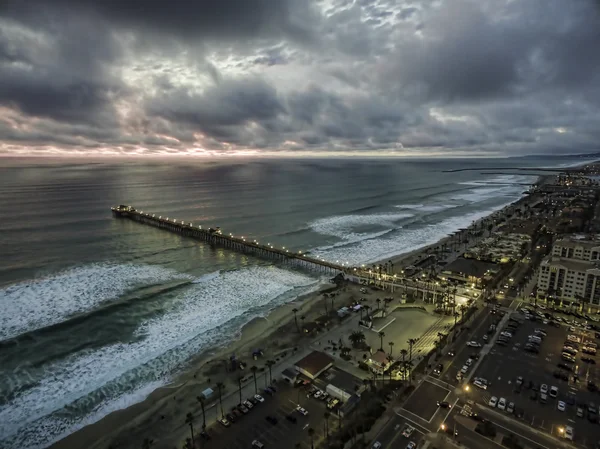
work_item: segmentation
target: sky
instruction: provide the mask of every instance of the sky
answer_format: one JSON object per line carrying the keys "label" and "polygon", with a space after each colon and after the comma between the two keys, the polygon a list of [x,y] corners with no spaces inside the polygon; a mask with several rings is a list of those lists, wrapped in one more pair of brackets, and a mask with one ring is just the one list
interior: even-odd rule
{"label": "sky", "polygon": [[600,0],[352,0],[166,0],[5,0],[0,3],[0,155],[134,156],[356,154],[420,156],[441,155],[503,155],[584,153],[600,150]]}

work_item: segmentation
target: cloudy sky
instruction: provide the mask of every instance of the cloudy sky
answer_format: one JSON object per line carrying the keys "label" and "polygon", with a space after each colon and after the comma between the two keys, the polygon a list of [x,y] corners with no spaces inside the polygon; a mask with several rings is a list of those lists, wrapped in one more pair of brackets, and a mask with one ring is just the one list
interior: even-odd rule
{"label": "cloudy sky", "polygon": [[58,154],[81,155],[114,154],[150,155],[173,154],[286,154],[363,152],[398,155],[572,153],[600,150],[600,2],[596,0],[314,0],[51,0],[5,0],[0,3],[0,154]]}

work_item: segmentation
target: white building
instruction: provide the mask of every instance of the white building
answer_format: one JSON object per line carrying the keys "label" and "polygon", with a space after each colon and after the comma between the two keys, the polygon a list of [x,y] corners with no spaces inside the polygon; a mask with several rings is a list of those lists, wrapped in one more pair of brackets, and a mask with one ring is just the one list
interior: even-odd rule
{"label": "white building", "polygon": [[538,294],[550,295],[562,300],[577,301],[584,304],[600,305],[600,242],[594,239],[584,239],[580,237],[574,236],[558,240],[553,246],[552,255],[545,258],[541,263],[538,278]]}

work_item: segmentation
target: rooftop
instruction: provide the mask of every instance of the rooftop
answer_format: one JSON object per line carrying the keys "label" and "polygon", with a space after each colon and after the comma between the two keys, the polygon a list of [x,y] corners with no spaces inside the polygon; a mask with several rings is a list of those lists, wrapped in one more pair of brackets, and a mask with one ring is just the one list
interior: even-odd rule
{"label": "rooftop", "polygon": [[542,265],[548,265],[559,266],[572,271],[576,271],[583,272],[594,269],[598,270],[600,267],[598,264],[592,262],[572,259],[562,258],[554,256],[549,256],[542,260]]}
{"label": "rooftop", "polygon": [[460,257],[444,267],[444,272],[462,273],[462,274],[479,278],[483,277],[488,271],[496,272],[500,268],[497,264],[490,262],[486,262],[474,259],[467,259]]}
{"label": "rooftop", "polygon": [[317,351],[313,351],[294,365],[312,374],[316,374],[320,372],[333,363],[334,359],[328,355],[322,352]]}

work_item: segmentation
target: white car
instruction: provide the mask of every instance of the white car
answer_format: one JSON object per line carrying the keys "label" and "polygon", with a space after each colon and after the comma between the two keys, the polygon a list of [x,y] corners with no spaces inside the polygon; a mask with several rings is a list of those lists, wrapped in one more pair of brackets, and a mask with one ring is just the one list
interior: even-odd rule
{"label": "white car", "polygon": [[476,341],[469,341],[467,344],[467,346],[472,347],[476,347],[478,348],[483,346],[478,342]]}
{"label": "white car", "polygon": [[550,389],[549,394],[551,397],[556,398],[558,394],[558,388],[556,386],[552,386]]}
{"label": "white car", "polygon": [[412,441],[410,441],[407,446],[406,449],[415,449],[416,447],[416,443]]}
{"label": "white car", "polygon": [[499,402],[498,400],[497,408],[501,410],[505,410],[506,408],[507,403],[505,398],[500,398]]}
{"label": "white car", "polygon": [[512,414],[514,412],[514,408],[515,406],[514,402],[510,402],[507,407],[506,410],[507,413]]}
{"label": "white car", "polygon": [[540,393],[545,394],[549,393],[548,392],[548,385],[546,384],[542,384],[540,388]]}
{"label": "white car", "polygon": [[504,331],[500,333],[500,335],[508,338],[512,338],[513,335],[510,332]]}
{"label": "white car", "polygon": [[484,390],[487,390],[487,381],[486,383],[485,379],[478,379],[480,378],[476,379],[475,378],[474,385]]}
{"label": "white car", "polygon": [[408,438],[411,436],[415,429],[411,426],[407,424],[404,428],[402,434],[404,437]]}
{"label": "white car", "polygon": [[263,402],[266,400],[260,395],[256,394],[255,393],[254,398],[257,400],[262,403]]}
{"label": "white car", "polygon": [[462,374],[466,374],[469,369],[469,366],[468,365],[464,365],[461,369],[460,371]]}
{"label": "white car", "polygon": [[380,449],[382,446],[382,444],[378,441],[377,441],[373,444],[372,449]]}
{"label": "white car", "polygon": [[303,415],[306,416],[308,415],[308,411],[300,406],[299,404],[296,408],[297,411]]}
{"label": "white car", "polygon": [[472,365],[473,361],[473,359],[472,358],[468,358],[465,362],[465,365],[470,367]]}
{"label": "white car", "polygon": [[496,407],[498,403],[498,398],[494,396],[493,395],[489,401],[488,405],[491,407]]}
{"label": "white car", "polygon": [[565,438],[571,441],[573,441],[574,435],[574,431],[572,427],[570,426],[566,426],[565,433]]}
{"label": "white car", "polygon": [[557,405],[557,409],[562,412],[564,412],[566,408],[566,405],[564,401],[558,401]]}

